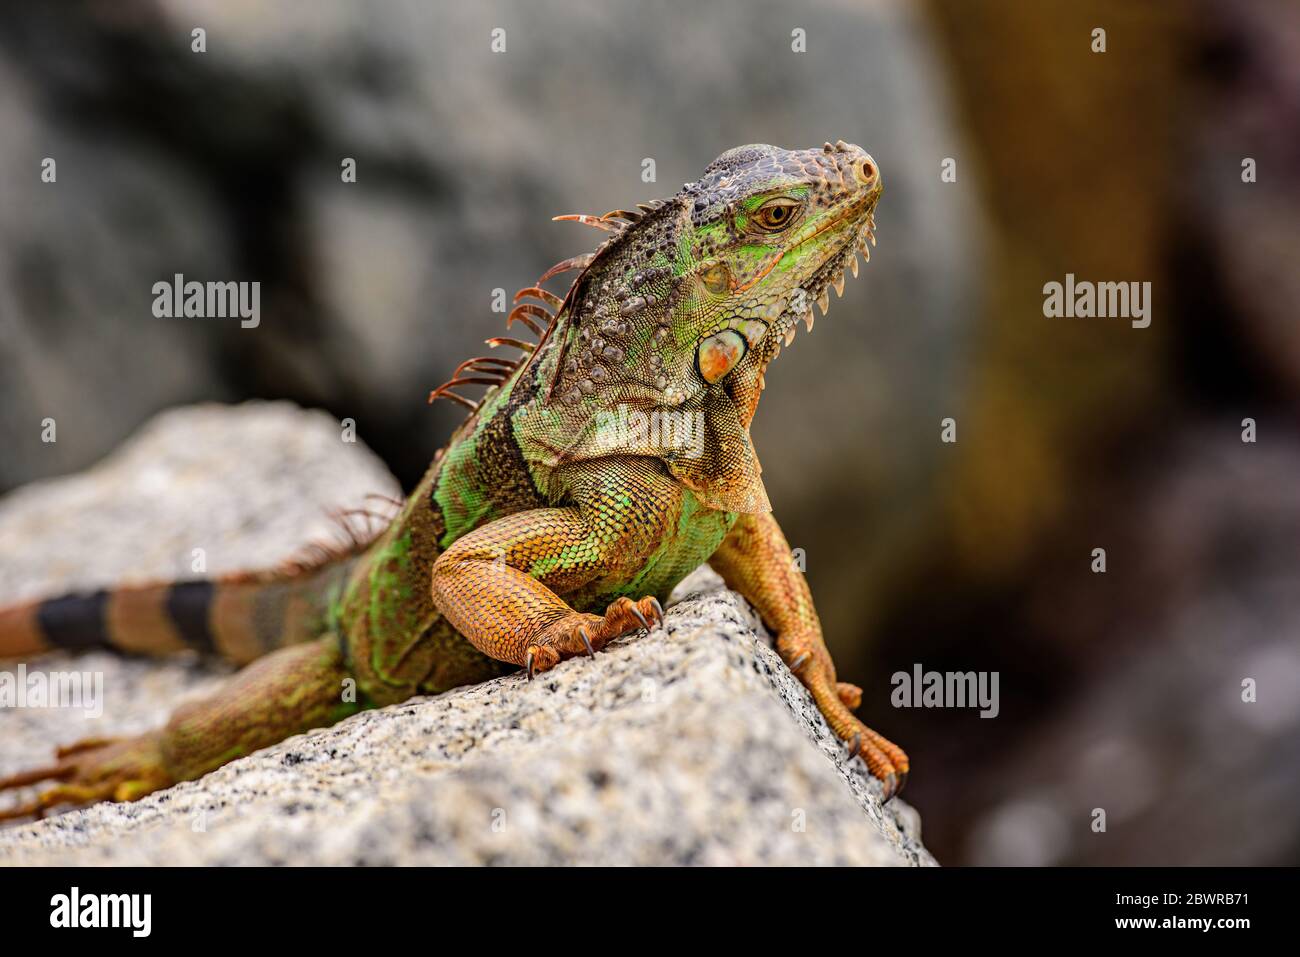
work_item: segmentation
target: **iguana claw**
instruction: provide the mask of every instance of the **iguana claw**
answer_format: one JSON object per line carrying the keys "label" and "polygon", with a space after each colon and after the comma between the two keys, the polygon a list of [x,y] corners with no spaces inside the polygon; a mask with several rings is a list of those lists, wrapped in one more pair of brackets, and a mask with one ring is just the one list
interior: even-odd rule
{"label": "iguana claw", "polygon": [[530,678],[540,672],[548,671],[562,660],[579,655],[593,656],[611,640],[640,628],[651,629],[648,614],[663,612],[656,599],[649,597],[637,601],[621,596],[609,605],[603,617],[582,613],[574,613],[555,621],[534,638],[525,651],[523,664]]}
{"label": "iguana claw", "polygon": [[890,771],[882,780],[882,804],[886,804],[901,790],[896,773]]}
{"label": "iguana claw", "polygon": [[865,733],[855,732],[850,745],[849,756],[860,756],[873,776],[882,782],[882,803],[886,803],[901,791],[908,777],[908,760],[906,754],[891,742],[869,729],[865,729]]}

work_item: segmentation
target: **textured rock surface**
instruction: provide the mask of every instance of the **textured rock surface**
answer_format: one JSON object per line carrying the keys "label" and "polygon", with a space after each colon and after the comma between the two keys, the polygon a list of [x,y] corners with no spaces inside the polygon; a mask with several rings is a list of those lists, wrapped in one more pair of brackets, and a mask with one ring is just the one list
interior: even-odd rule
{"label": "textured rock surface", "polygon": [[[0,831],[0,863],[468,863],[929,864],[915,812],[898,800],[883,808],[861,761],[847,761],[823,720],[769,646],[750,610],[706,570],[685,581],[662,629],[618,641],[593,660],[571,660],[531,685],[516,676],[377,711],[293,739],[133,805],[103,805]],[[254,559],[272,562],[294,548],[326,505],[348,505],[368,491],[391,492],[391,482],[368,452],[340,442],[332,420],[278,403],[226,408],[210,406],[168,413],[112,459],[85,475],[23,490],[0,503],[0,600],[76,584],[186,572],[192,547],[209,547],[212,570]],[[210,692],[223,678],[221,669],[184,661],[150,662],[94,654],[48,657],[40,667],[99,671],[105,675],[105,715],[96,722],[69,711],[0,712],[0,774],[46,758],[51,745],[91,734],[138,730],[156,723],[187,695]],[[238,440],[237,462],[221,464]]]}
{"label": "textured rock surface", "polygon": [[206,404],[177,409],[155,417],[118,450],[87,472],[19,488],[0,499],[0,600],[9,601],[74,586],[93,587],[129,579],[144,580],[193,576],[195,558],[201,558],[210,574],[271,565],[291,555],[309,539],[324,539],[340,531],[330,511],[363,506],[368,495],[401,496],[400,488],[379,459],[358,442],[347,442],[342,425],[321,411],[305,411],[288,402],[251,402],[236,406]]}

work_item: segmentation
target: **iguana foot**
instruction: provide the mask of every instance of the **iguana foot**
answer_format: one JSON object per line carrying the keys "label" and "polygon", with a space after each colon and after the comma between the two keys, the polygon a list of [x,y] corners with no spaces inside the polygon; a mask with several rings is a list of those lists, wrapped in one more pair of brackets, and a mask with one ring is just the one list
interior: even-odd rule
{"label": "iguana foot", "polygon": [[524,664],[529,680],[536,673],[548,671],[562,660],[579,655],[593,655],[612,639],[639,629],[649,629],[655,624],[663,622],[663,609],[657,598],[651,596],[635,601],[622,596],[609,605],[604,616],[582,613],[566,615],[544,629],[525,650]]}
{"label": "iguana foot", "polygon": [[0,791],[24,787],[48,781],[60,782],[29,801],[0,811],[0,821],[31,817],[41,818],[50,808],[64,804],[88,804],[103,800],[132,801],[175,783],[165,769],[160,748],[160,734],[156,732],[135,737],[118,739],[103,738],[89,739],[56,750],[56,763],[49,766],[0,779]]}
{"label": "iguana foot", "polygon": [[906,783],[909,771],[909,759],[903,750],[881,735],[854,718],[857,729],[848,740],[848,757],[861,756],[871,774],[882,781],[883,789],[882,802],[887,802],[902,790]]}
{"label": "iguana foot", "polygon": [[860,756],[873,776],[882,781],[884,801],[888,801],[900,791],[906,782],[910,765],[907,755],[901,748],[865,725],[850,712],[861,704],[862,692],[858,685],[835,681],[833,665],[820,640],[814,641],[805,636],[789,636],[778,641],[778,651],[789,667],[810,692],[817,706],[836,735],[848,744],[848,757]]}
{"label": "iguana foot", "polygon": [[[850,757],[860,753],[870,769],[874,760],[879,764],[879,757],[871,754],[864,747],[874,748],[894,769],[896,785],[890,792],[886,778],[886,800],[901,791],[907,780],[909,763],[906,753],[887,739],[862,724],[860,730],[854,732],[853,737],[848,739]],[[862,698],[862,688],[847,682],[836,682],[836,694],[843,706],[852,712],[860,706]],[[873,768],[873,774],[880,777]]]}

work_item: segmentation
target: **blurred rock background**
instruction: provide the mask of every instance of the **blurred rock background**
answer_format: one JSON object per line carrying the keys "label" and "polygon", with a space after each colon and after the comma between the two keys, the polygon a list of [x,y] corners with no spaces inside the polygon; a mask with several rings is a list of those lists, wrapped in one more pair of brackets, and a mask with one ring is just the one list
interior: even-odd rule
{"label": "blurred rock background", "polygon": [[[1300,861],[1300,343],[1294,316],[1300,300],[1300,10],[1283,0],[1197,0],[1176,4],[999,0],[768,2],[246,3],[161,0],[8,6],[0,23],[0,489],[87,467],[161,408],[192,401],[285,398],[347,418],[409,488],[459,418],[453,405],[425,406],[425,393],[503,324],[491,294],[529,284],[552,262],[592,247],[594,235],[550,215],[611,209],[673,192],[726,147],[755,141],[802,147],[841,137],[869,148],[885,172],[878,251],[828,316],[775,365],[755,430],[771,498],[793,544],[802,548],[836,661],[867,690],[863,717],[909,749],[916,767],[907,794],[926,820],[926,843],[943,863],[1292,863]],[[1000,671],[1001,715],[891,708],[889,675],[919,662],[927,669]],[[262,324],[153,318],[151,285],[174,275],[262,282]],[[1042,285],[1070,272],[1082,279],[1153,282],[1154,322],[1044,319]],[[942,417],[958,419],[958,443],[939,443]],[[58,183],[40,183],[41,158],[57,159]],[[357,159],[357,183],[340,182],[341,158]],[[1240,702],[1244,677],[1259,682],[1259,702]],[[1089,572],[1095,547],[1107,548],[1107,574]],[[1258,443],[1240,441],[1245,416],[1258,420]],[[1242,158],[1257,160],[1258,183],[1241,182]],[[58,422],[58,443],[41,443],[43,418]],[[191,52],[193,28],[207,30],[207,53]],[[957,160],[957,182],[940,181],[943,159]],[[1106,834],[1089,828],[1097,807],[1108,810]],[[1107,52],[1091,52],[1094,28],[1106,29]],[[806,31],[807,52],[792,51],[793,30]],[[505,29],[505,53],[489,48],[496,27]],[[656,183],[642,182],[644,159],[655,160]]]}

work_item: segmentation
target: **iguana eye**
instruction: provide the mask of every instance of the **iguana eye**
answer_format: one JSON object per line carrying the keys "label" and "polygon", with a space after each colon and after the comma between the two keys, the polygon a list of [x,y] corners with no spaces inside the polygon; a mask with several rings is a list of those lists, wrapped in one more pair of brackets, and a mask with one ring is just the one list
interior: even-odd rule
{"label": "iguana eye", "polygon": [[794,221],[799,206],[797,202],[783,198],[778,198],[770,201],[758,209],[753,215],[754,224],[760,229],[770,232],[776,232],[786,228]]}
{"label": "iguana eye", "polygon": [[697,362],[701,376],[709,383],[714,383],[731,371],[744,355],[747,349],[746,339],[735,330],[727,329],[704,340],[700,345],[697,352]]}

